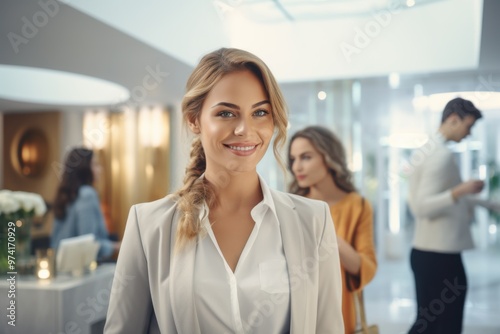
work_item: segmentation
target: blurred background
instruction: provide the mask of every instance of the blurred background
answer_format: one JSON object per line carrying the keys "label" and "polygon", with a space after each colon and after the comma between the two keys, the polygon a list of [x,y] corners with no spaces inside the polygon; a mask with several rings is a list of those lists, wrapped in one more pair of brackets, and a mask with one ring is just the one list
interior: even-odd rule
{"label": "blurred background", "polygon": [[[121,240],[129,208],[133,204],[163,197],[180,187],[189,150],[190,137],[181,125],[180,103],[187,78],[202,55],[219,47],[237,47],[253,52],[269,65],[283,90],[290,112],[290,134],[307,125],[321,124],[330,128],[339,135],[348,151],[350,168],[355,174],[357,187],[371,202],[375,210],[375,238],[380,265],[378,274],[365,293],[369,321],[380,324],[383,333],[403,333],[412,322],[415,304],[411,273],[408,260],[414,220],[407,206],[407,177],[412,169],[411,153],[422,146],[439,125],[441,112],[447,101],[457,96],[472,100],[484,115],[467,139],[454,147],[464,179],[481,177],[487,185],[481,196],[500,199],[500,1],[490,0],[190,0],[179,1],[85,0],[55,1],[3,0],[0,5],[0,137],[0,188],[39,193],[51,207],[65,154],[71,147],[83,145],[94,149],[104,168],[97,186],[108,230]],[[477,249],[464,254],[471,287],[466,308],[466,333],[500,333],[500,243],[498,235],[500,216],[478,209],[472,228]],[[269,150],[258,170],[272,187],[285,191],[292,177],[283,175]],[[52,219],[50,210],[33,228],[33,239],[42,244],[50,237]]]}

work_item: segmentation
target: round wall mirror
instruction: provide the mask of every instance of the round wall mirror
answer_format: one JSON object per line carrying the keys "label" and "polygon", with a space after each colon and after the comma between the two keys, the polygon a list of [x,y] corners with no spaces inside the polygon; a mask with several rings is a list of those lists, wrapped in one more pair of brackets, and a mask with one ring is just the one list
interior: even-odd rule
{"label": "round wall mirror", "polygon": [[27,177],[36,177],[42,174],[46,167],[49,147],[47,138],[44,132],[39,129],[33,128],[29,128],[24,131],[20,137],[16,148],[15,161],[14,165],[20,174]]}

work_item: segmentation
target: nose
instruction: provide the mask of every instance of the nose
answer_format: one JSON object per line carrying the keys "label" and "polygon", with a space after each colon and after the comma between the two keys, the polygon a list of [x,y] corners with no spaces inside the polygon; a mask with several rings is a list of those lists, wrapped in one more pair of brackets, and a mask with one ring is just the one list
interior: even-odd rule
{"label": "nose", "polygon": [[298,160],[299,159],[295,159],[292,164],[292,171],[295,175],[296,174],[301,170],[301,165]]}
{"label": "nose", "polygon": [[250,130],[251,126],[249,120],[248,121],[245,117],[241,117],[238,121],[234,130],[234,134],[238,136],[243,136],[247,135]]}

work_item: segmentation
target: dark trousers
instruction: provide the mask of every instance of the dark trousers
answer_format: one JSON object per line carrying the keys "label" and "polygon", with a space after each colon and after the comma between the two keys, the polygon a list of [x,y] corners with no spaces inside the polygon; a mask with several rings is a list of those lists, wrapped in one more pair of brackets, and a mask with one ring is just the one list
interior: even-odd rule
{"label": "dark trousers", "polygon": [[467,287],[467,281],[463,264],[461,254],[451,254],[423,251],[412,249],[410,259],[415,282],[417,305],[417,313],[416,320],[408,334],[426,333],[427,334],[458,334],[462,332],[462,328],[464,309]]}

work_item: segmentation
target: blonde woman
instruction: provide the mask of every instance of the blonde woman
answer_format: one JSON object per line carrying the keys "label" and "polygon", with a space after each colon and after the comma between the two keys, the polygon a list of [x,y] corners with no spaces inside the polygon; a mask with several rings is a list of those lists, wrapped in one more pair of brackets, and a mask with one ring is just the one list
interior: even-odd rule
{"label": "blonde woman", "polygon": [[182,188],[176,193],[154,202],[135,205],[131,208],[117,264],[105,329],[105,333],[252,333],[340,333],[344,330],[341,312],[341,287],[340,264],[335,233],[326,203],[271,190],[255,170],[275,134],[274,147],[275,155],[285,141],[287,121],[286,106],[277,83],[266,65],[253,54],[241,50],[223,48],[205,55],[188,80],[186,93],[182,103],[184,121],[195,136]]}
{"label": "blonde woman", "polygon": [[342,310],[346,334],[352,334],[356,326],[356,315],[353,291],[361,291],[374,277],[377,265],[373,240],[373,232],[372,209],[368,201],[358,194],[352,182],[351,174],[347,167],[345,151],[341,142],[333,133],[324,127],[312,126],[299,131],[292,136],[289,147],[289,166],[294,176],[294,180],[290,188],[290,192],[314,199],[325,201],[329,206],[338,238],[340,260],[342,269],[343,293]]}

